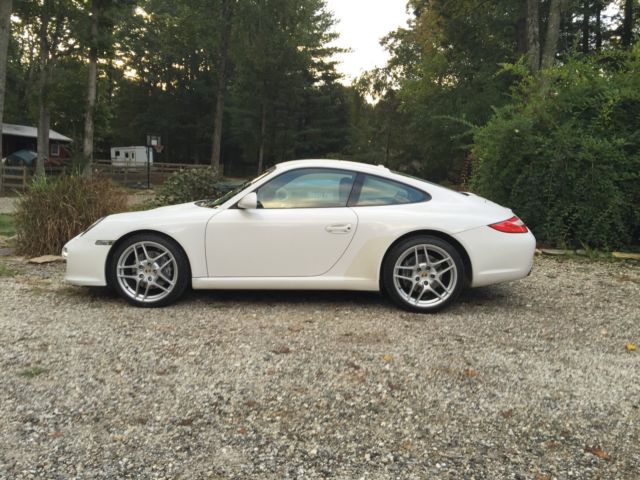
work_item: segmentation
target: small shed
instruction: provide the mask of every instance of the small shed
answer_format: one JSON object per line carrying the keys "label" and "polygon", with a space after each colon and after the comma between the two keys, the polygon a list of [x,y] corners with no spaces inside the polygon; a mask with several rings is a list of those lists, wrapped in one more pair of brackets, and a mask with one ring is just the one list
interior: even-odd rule
{"label": "small shed", "polygon": [[[2,154],[5,157],[19,150],[26,150],[37,151],[37,135],[38,131],[36,127],[3,123],[2,136]],[[71,138],[65,136],[54,130],[49,130],[49,155],[50,159],[64,159],[69,157],[68,151],[64,147],[72,142]]]}

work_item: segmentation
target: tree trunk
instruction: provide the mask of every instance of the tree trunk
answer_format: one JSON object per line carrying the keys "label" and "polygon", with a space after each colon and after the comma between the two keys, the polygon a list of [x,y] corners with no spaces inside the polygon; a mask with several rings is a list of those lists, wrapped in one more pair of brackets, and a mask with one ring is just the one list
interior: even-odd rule
{"label": "tree trunk", "polygon": [[224,106],[226,90],[226,72],[229,44],[231,32],[231,21],[233,13],[232,4],[231,0],[223,0],[222,13],[221,37],[218,51],[217,68],[218,72],[216,101],[214,115],[214,125],[212,139],[212,147],[211,164],[213,169],[217,172],[221,170],[224,174],[224,165],[221,165],[221,153],[222,133],[224,114]]}
{"label": "tree trunk", "polygon": [[541,64],[543,69],[551,67],[554,63],[556,54],[558,50],[558,43],[560,31],[560,25],[563,5],[562,4],[562,0],[551,0],[549,15],[547,24],[547,28]]}
{"label": "tree trunk", "polygon": [[603,8],[601,0],[597,0],[594,5],[595,11],[596,20],[595,27],[595,47],[597,52],[601,51],[602,43],[602,8]]}
{"label": "tree trunk", "polygon": [[634,21],[633,17],[634,9],[634,0],[625,0],[624,7],[624,17],[622,29],[622,39],[621,39],[623,47],[630,47],[632,43],[633,33],[633,27]]}
{"label": "tree trunk", "polygon": [[518,57],[522,56],[527,54],[527,4],[523,1],[521,5],[519,17],[516,21],[515,27],[516,43],[516,53]]}
{"label": "tree trunk", "polygon": [[39,34],[39,66],[40,70],[38,102],[39,112],[37,148],[36,176],[45,176],[45,170],[44,165],[49,156],[49,139],[50,117],[48,102],[48,93],[49,81],[48,77],[49,69],[49,50],[50,46],[48,41],[49,11],[45,2],[45,7],[41,19]]}
{"label": "tree trunk", "polygon": [[263,100],[261,110],[261,128],[260,143],[258,159],[258,170],[257,172],[259,176],[263,172],[264,158],[265,145],[266,135],[266,101]]}
{"label": "tree trunk", "polygon": [[89,60],[87,94],[84,126],[83,149],[84,166],[83,169],[83,176],[88,177],[92,176],[92,170],[94,143],[94,116],[96,100],[97,84],[98,37],[98,10],[96,6],[96,0],[93,0],[92,5],[91,32],[91,45],[89,51]]}
{"label": "tree trunk", "polygon": [[49,141],[50,119],[50,113],[48,105],[43,101],[41,99],[39,107],[39,118],[37,136],[37,153],[36,176],[40,177],[45,175],[45,162],[48,158],[49,154]]}
{"label": "tree trunk", "polygon": [[539,4],[540,0],[527,0],[527,51],[528,63],[531,73],[538,73],[540,66],[540,38],[539,25],[540,21],[539,10]]}
{"label": "tree trunk", "polygon": [[12,10],[12,0],[0,0],[0,159],[3,158],[2,145],[2,131],[3,123],[4,105],[6,82],[6,74],[8,57],[7,53],[11,27],[10,18]]}
{"label": "tree trunk", "polygon": [[582,53],[587,54],[589,51],[590,22],[590,14],[589,1],[585,0],[583,2],[583,9],[582,32],[582,45],[581,49]]}

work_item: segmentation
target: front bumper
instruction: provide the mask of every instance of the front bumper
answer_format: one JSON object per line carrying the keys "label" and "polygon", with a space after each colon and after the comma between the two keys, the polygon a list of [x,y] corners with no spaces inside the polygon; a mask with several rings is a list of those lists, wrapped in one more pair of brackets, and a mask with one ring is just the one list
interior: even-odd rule
{"label": "front bumper", "polygon": [[62,254],[66,259],[66,266],[65,281],[73,285],[86,286],[107,286],[105,268],[107,259],[111,246],[109,245],[96,245],[96,240],[91,240],[81,235],[78,235],[67,243],[63,248]]}

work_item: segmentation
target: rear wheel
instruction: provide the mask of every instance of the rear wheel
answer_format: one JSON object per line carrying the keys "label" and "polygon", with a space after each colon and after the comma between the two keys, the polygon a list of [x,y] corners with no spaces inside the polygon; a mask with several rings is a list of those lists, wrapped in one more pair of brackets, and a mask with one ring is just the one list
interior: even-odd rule
{"label": "rear wheel", "polygon": [[448,242],[438,237],[425,235],[408,238],[394,246],[387,256],[383,268],[383,287],[392,300],[406,310],[429,313],[437,311],[447,306],[458,296],[464,285],[465,278],[464,265],[458,251]]}
{"label": "rear wheel", "polygon": [[112,256],[109,271],[109,284],[124,298],[134,305],[144,307],[157,307],[170,304],[180,297],[187,287],[190,279],[190,271],[188,261],[183,251],[174,241],[160,235],[152,234],[141,234],[130,237],[117,247]]}

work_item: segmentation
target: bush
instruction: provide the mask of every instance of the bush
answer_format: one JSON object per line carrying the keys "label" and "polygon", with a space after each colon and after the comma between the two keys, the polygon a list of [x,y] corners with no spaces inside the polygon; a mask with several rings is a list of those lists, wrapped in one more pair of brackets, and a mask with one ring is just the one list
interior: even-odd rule
{"label": "bush", "polygon": [[525,77],[515,91],[513,103],[497,110],[490,121],[475,132],[474,154],[476,158],[471,185],[478,193],[513,208],[532,229],[540,240],[561,246],[605,248],[620,247],[637,241],[640,233],[640,90],[640,50],[637,46],[632,52],[610,52],[591,57],[570,59],[566,64],[543,72],[539,78]]}
{"label": "bush", "polygon": [[54,253],[58,254],[67,241],[81,232],[98,219],[106,215],[126,210],[126,193],[108,180],[100,178],[89,179],[78,176],[66,176],[55,179],[46,178],[35,179],[18,201],[16,206],[15,223],[17,238],[17,253],[32,256]]}
{"label": "bush", "polygon": [[193,201],[217,197],[221,194],[216,187],[217,182],[221,180],[213,168],[193,168],[178,171],[170,175],[165,182],[160,188],[153,202],[153,206],[160,206],[191,202]]}

